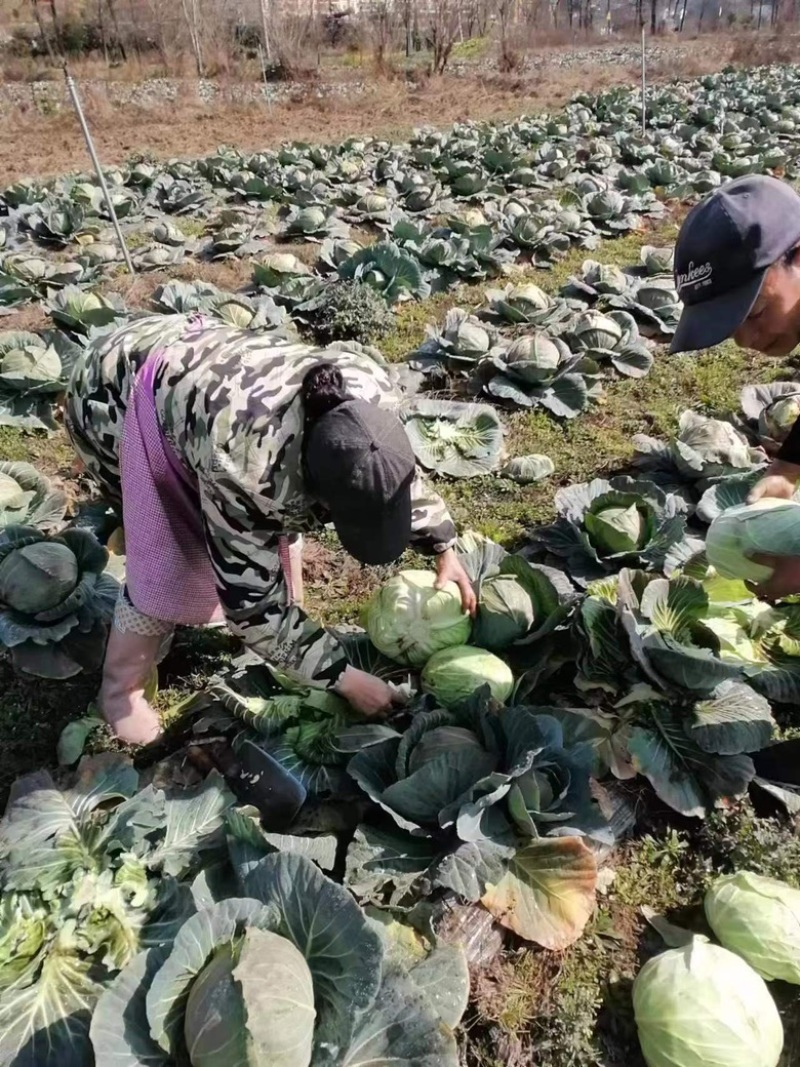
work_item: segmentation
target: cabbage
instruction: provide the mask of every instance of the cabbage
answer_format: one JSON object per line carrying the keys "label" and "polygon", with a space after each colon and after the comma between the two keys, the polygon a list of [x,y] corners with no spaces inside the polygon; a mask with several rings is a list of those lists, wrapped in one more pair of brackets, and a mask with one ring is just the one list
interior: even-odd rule
{"label": "cabbage", "polygon": [[784,441],[791,429],[800,417],[800,396],[795,394],[779,398],[764,411],[764,424],[770,435],[774,440],[780,442]]}
{"label": "cabbage", "polygon": [[706,895],[704,907],[707,919],[716,936],[726,948],[740,956],[766,980],[780,980],[800,985],[800,891],[778,880],[744,871],[718,879]]}
{"label": "cabbage", "polygon": [[28,545],[7,555],[0,563],[0,601],[17,611],[35,614],[52,610],[70,595],[78,584],[80,574],[76,557],[66,544],[41,542]]}
{"label": "cabbage", "polygon": [[408,764],[409,773],[413,773],[443,756],[472,749],[474,755],[483,751],[483,746],[473,731],[464,727],[445,725],[433,729],[427,732],[413,749]]}
{"label": "cabbage", "polygon": [[487,651],[469,646],[443,649],[431,657],[422,672],[422,686],[425,691],[431,693],[446,707],[453,707],[467,699],[482,686],[488,684],[493,697],[500,702],[505,702],[513,692],[514,680],[511,670],[505,662]]}
{"label": "cabbage", "polygon": [[762,978],[745,962],[727,950],[696,937],[688,946],[664,952],[647,963],[636,978],[633,988],[633,1006],[643,1054],[649,1067],[777,1067],[783,1047],[783,1029],[778,1011]]}
{"label": "cabbage", "polygon": [[751,505],[743,504],[729,509],[714,519],[708,531],[706,549],[708,561],[722,577],[757,582],[766,581],[772,574],[772,568],[753,561],[751,557],[758,553],[792,556],[800,554],[800,502],[765,498]]}
{"label": "cabbage", "polygon": [[642,547],[647,539],[647,521],[634,503],[627,507],[621,506],[607,507],[594,513],[588,512],[585,518],[585,526],[593,545],[601,554],[634,552]]}
{"label": "cabbage", "polygon": [[460,591],[454,583],[448,583],[442,591],[435,589],[436,575],[429,571],[403,571],[391,579],[375,594],[367,606],[365,616],[365,627],[374,645],[387,656],[401,663],[413,666],[422,666],[438,651],[465,644],[469,640],[472,620],[463,611]]}
{"label": "cabbage", "polygon": [[480,644],[493,651],[500,651],[526,635],[536,623],[536,608],[530,591],[513,575],[501,574],[487,579],[481,586],[478,629],[481,637],[475,636]]}
{"label": "cabbage", "polygon": [[[222,946],[191,985],[184,1016],[184,1034],[191,1067],[229,1067],[232,1053],[250,1058],[248,1052],[257,1054],[254,1062],[262,1062],[273,1067],[307,1067],[311,1060],[316,1012],[311,972],[305,959],[298,949],[284,937],[267,930],[249,929],[239,944]],[[247,1005],[258,1008],[257,1018],[249,1019]],[[252,969],[260,963],[262,969],[260,975]]]}

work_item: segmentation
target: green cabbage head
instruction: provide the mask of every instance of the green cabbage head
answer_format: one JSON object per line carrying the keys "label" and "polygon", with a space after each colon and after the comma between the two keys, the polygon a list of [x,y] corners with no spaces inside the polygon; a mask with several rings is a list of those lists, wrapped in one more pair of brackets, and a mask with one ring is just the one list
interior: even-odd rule
{"label": "green cabbage head", "polygon": [[[260,1061],[275,1067],[307,1067],[311,1060],[314,1031],[315,1009],[312,975],[304,957],[290,941],[276,933],[254,927],[246,930],[243,937],[218,949],[191,985],[184,1015],[184,1037],[191,1067],[226,1067],[230,1064],[232,1028],[240,1035],[236,1040],[257,1052]],[[257,1007],[257,1016],[250,1021],[247,1010]]]}
{"label": "green cabbage head", "polygon": [[505,703],[511,695],[514,685],[514,679],[510,667],[496,656],[484,650],[465,645],[460,647],[445,649],[433,655],[428,661],[422,673],[422,686],[425,691],[433,694],[444,707],[451,708],[468,699],[475,691],[488,684],[492,695],[498,702]]}
{"label": "green cabbage head", "polygon": [[689,945],[665,952],[646,963],[633,985],[633,1004],[642,1052],[649,1067],[777,1067],[783,1047],[783,1029],[779,1013],[763,979],[746,963],[733,953],[695,937]]}
{"label": "green cabbage head", "polygon": [[435,589],[436,575],[427,571],[411,570],[402,572],[391,579],[375,594],[366,608],[365,625],[371,640],[378,650],[398,662],[412,666],[423,666],[433,654],[441,650],[465,644],[470,638],[471,620],[463,611],[460,591],[452,581],[441,590]]}
{"label": "green cabbage head", "polygon": [[764,411],[764,425],[770,436],[777,441],[783,441],[800,416],[800,396],[796,394],[788,396],[780,397]]}
{"label": "green cabbage head", "polygon": [[716,936],[726,948],[741,957],[766,980],[779,980],[800,985],[800,891],[780,881],[744,870],[717,880],[706,895],[704,906],[707,919]]}
{"label": "green cabbage head", "polygon": [[42,677],[67,678],[86,670],[96,669],[102,662],[107,631],[118,593],[118,582],[104,571],[109,558],[107,550],[86,530],[74,529],[50,536],[30,526],[10,525],[0,532],[0,646],[8,647],[16,668]]}
{"label": "green cabbage head", "polygon": [[759,553],[791,556],[800,555],[800,502],[765,498],[753,504],[738,505],[725,511],[712,522],[707,535],[706,550],[708,561],[722,577],[757,582],[766,581],[773,574],[770,567],[753,561],[751,557]]}
{"label": "green cabbage head", "polygon": [[600,509],[595,512],[589,511],[585,517],[585,526],[593,545],[601,555],[634,552],[643,547],[648,540],[650,527],[646,517],[637,505],[632,504],[628,506],[614,505]]}

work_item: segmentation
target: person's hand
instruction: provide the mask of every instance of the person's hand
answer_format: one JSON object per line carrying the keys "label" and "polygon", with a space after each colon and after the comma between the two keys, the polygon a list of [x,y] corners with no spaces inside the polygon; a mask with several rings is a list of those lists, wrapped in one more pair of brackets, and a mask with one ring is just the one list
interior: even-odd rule
{"label": "person's hand", "polygon": [[759,480],[747,496],[747,503],[751,504],[765,498],[791,499],[795,493],[797,482],[800,477],[800,466],[784,462],[776,459],[769,467],[764,477]]}
{"label": "person's hand", "polygon": [[800,594],[800,557],[794,556],[778,556],[767,554],[754,554],[751,558],[757,563],[772,568],[773,572],[771,577],[760,583],[746,583],[749,589],[760,599],[768,601],[775,601],[791,595]]}
{"label": "person's hand", "polygon": [[386,714],[399,699],[393,689],[385,681],[349,665],[341,676],[335,688],[336,692],[340,695],[356,710],[366,717],[378,717]]}
{"label": "person's hand", "polygon": [[477,598],[472,584],[454,549],[450,548],[438,556],[436,564],[438,577],[435,585],[435,589],[443,589],[448,582],[454,582],[460,590],[463,610],[473,618],[477,612]]}

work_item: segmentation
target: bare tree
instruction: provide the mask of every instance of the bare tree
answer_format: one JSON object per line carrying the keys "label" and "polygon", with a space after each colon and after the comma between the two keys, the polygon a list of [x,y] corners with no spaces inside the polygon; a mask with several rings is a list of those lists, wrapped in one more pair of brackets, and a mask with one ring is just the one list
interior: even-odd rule
{"label": "bare tree", "polygon": [[[385,66],[387,55],[391,50],[398,23],[399,12],[395,0],[379,0],[372,7],[371,32],[376,66],[381,69]],[[411,9],[404,9],[404,14],[412,15]]]}
{"label": "bare tree", "polygon": [[436,74],[444,73],[460,34],[460,0],[431,0],[429,11],[429,33],[433,54],[433,68]]}
{"label": "bare tree", "polygon": [[182,9],[189,33],[197,71],[198,77],[203,78],[205,72],[202,47],[198,0],[181,0]]}

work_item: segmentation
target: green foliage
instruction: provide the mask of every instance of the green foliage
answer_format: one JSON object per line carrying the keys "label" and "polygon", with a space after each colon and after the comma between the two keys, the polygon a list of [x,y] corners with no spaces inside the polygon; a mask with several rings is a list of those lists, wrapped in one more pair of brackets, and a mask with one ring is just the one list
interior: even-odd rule
{"label": "green foliage", "polygon": [[47,771],[36,772],[16,783],[5,817],[0,869],[3,902],[0,923],[0,1044],[9,1063],[17,1056],[42,1063],[57,1050],[61,1062],[77,1067],[90,1061],[89,1024],[92,1009],[104,987],[144,947],[157,943],[194,908],[186,882],[198,871],[206,856],[222,841],[223,816],[234,800],[217,776],[210,777],[198,791],[173,796],[151,786],[139,790],[139,777],[129,760],[115,753],[84,760],[64,788],[57,788]]}
{"label": "green foliage", "polygon": [[391,330],[393,323],[393,312],[371,286],[357,282],[341,281],[326,287],[314,301],[313,314],[309,314],[309,325],[317,342],[323,344],[338,341],[354,341],[364,344],[370,344],[381,339]]}

